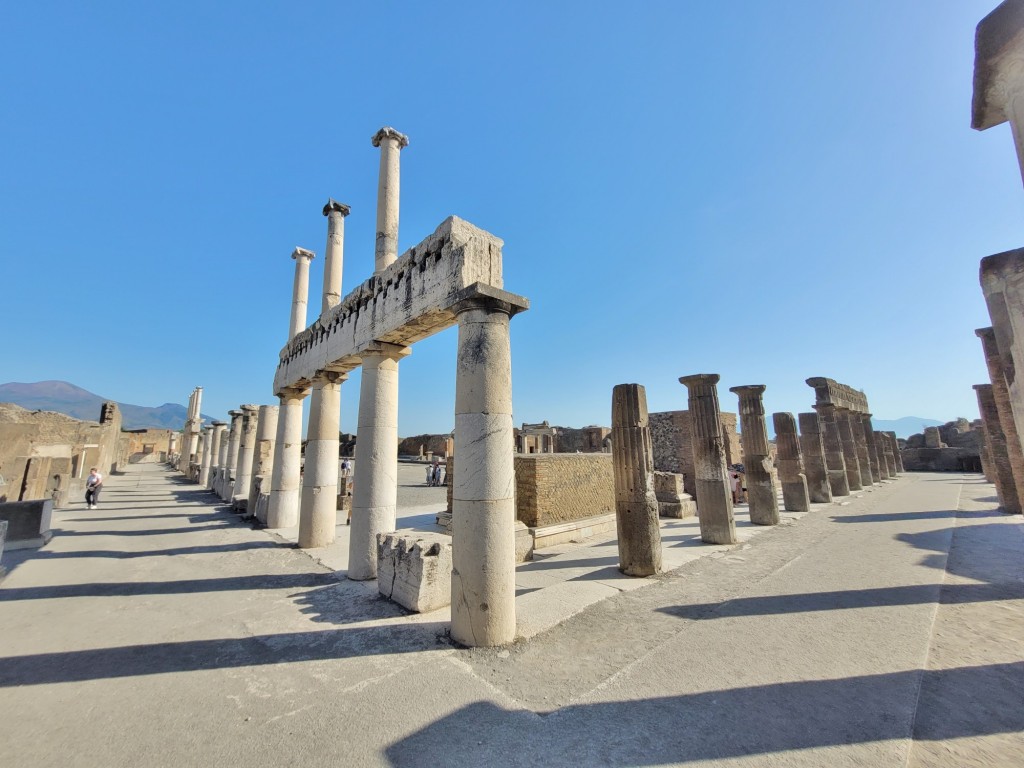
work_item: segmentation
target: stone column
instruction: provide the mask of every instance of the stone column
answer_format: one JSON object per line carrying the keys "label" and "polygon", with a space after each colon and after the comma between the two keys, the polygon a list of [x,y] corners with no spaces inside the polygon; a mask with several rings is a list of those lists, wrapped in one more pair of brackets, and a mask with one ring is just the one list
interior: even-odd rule
{"label": "stone column", "polygon": [[353,487],[348,577],[354,580],[376,579],[377,565],[377,534],[392,532],[396,529],[397,485],[397,465],[398,361],[409,354],[410,348],[379,342],[362,354],[362,366]]}
{"label": "stone column", "polygon": [[762,396],[766,385],[748,385],[729,388],[738,397],[741,426],[741,444],[743,449],[750,520],[756,525],[776,525],[780,521],[776,488],[772,472],[772,461],[770,455]]}
{"label": "stone column", "polygon": [[1021,499],[1018,493],[1011,461],[1008,450],[1008,441],[1002,429],[992,385],[975,385],[985,436],[990,446],[994,467],[994,482],[1001,507],[1005,513],[1018,514],[1022,512]]}
{"label": "stone column", "polygon": [[299,514],[299,492],[301,477],[301,456],[303,399],[307,393],[299,391],[292,391],[280,396],[277,428],[266,525],[269,529],[297,526]]}
{"label": "stone column", "polygon": [[373,146],[381,148],[377,206],[376,242],[375,253],[375,274],[379,274],[397,259],[399,216],[399,166],[400,150],[409,145],[408,138],[390,127],[383,127],[371,139]]}
{"label": "stone column", "polygon": [[873,483],[880,483],[883,478],[882,469],[879,459],[878,450],[875,440],[875,431],[873,428],[872,417],[872,413],[861,413],[860,417],[862,428],[866,443],[867,449],[867,455]]}
{"label": "stone column", "polygon": [[862,487],[867,487],[873,485],[873,478],[870,466],[869,450],[862,420],[862,413],[855,411],[847,411],[857,453],[858,464],[860,469]]}
{"label": "stone column", "polygon": [[832,497],[850,495],[851,490],[846,465],[846,459],[839,424],[839,417],[835,407],[831,402],[814,406],[820,421],[821,433],[823,437],[824,455]]}
{"label": "stone column", "polygon": [[453,568],[451,589],[452,639],[465,645],[494,646],[514,641],[516,629],[515,592],[515,523],[511,365],[509,318],[523,307],[481,298],[466,301],[457,307],[458,337],[455,421],[455,443],[458,447],[458,459],[455,463],[452,493]]}
{"label": "stone column", "polygon": [[846,408],[836,408],[836,419],[838,426],[850,492],[863,489],[856,439],[853,430],[851,414]]}
{"label": "stone column", "polygon": [[232,476],[236,468],[238,454],[241,441],[243,410],[230,410],[229,414],[231,421],[226,446],[226,453],[221,468],[222,479],[218,492],[222,500],[231,502],[233,489],[233,481]]}
{"label": "stone column", "polygon": [[203,428],[203,456],[198,483],[201,486],[208,487],[209,483],[210,469],[212,465],[213,451],[213,426],[207,426]]}
{"label": "stone column", "polygon": [[[298,544],[299,548],[313,548],[326,546],[334,541],[337,513],[339,453],[340,401],[341,383],[348,378],[347,374],[323,370],[314,378],[310,400],[310,412],[305,453],[305,466],[301,493]],[[395,458],[397,474],[397,444],[396,440]]]}
{"label": "stone column", "polygon": [[174,432],[169,433],[168,450],[167,454],[168,458],[168,462],[174,462],[178,447],[179,437],[178,433]]}
{"label": "stone column", "polygon": [[211,463],[209,471],[208,482],[206,486],[208,490],[214,490],[218,477],[220,473],[222,448],[224,441],[225,430],[227,423],[214,420],[211,444]]}
{"label": "stone column", "polygon": [[1017,498],[1024,501],[1024,452],[1021,439],[1014,416],[1003,358],[1000,353],[994,329],[990,327],[978,329],[974,331],[981,341],[986,364],[992,388],[992,392],[999,426],[1004,437],[1005,449],[1009,459],[1009,466],[1014,482]]}
{"label": "stone column", "polygon": [[720,378],[718,374],[695,374],[678,379],[688,390],[688,409],[691,425],[691,443],[693,452],[696,495],[702,542],[714,544],[735,544],[736,538],[731,492],[726,467],[724,442],[721,429],[721,415],[716,385]]}
{"label": "stone column", "polygon": [[268,405],[261,405],[259,409],[258,422],[252,472],[247,505],[247,509],[250,515],[256,515],[259,522],[266,524],[266,510],[262,510],[262,519],[258,513],[259,496],[263,494],[269,495],[274,458],[274,449],[278,420],[278,406]]}
{"label": "stone column", "polygon": [[[243,413],[241,429],[241,436],[236,463],[235,478],[231,498],[233,505],[244,500],[247,506],[250,487],[259,415],[259,406],[250,404],[240,406]],[[246,515],[251,515],[254,511],[246,506]]]}
{"label": "stone column", "polygon": [[[829,503],[833,501],[832,491],[826,466],[825,451],[821,423],[816,412],[808,412],[798,414],[800,433],[800,444],[802,449],[809,500],[813,503]],[[841,473],[845,479],[845,468]]]}
{"label": "stone column", "polygon": [[886,434],[889,440],[894,459],[896,472],[897,475],[905,471],[900,448],[897,438],[894,431],[887,431],[883,434]]}
{"label": "stone column", "polygon": [[[981,264],[981,283],[992,322],[993,333],[1007,388],[1009,412],[1014,422],[1018,445],[1024,433],[1024,385],[1016,374],[1019,368],[1024,375],[1024,248],[983,258]],[[999,392],[995,392],[997,408],[1001,407]],[[993,387],[998,387],[997,381],[993,378]],[[1007,434],[1008,446],[1012,438]],[[1006,434],[1006,424],[1002,426]]]}
{"label": "stone column", "polygon": [[784,412],[773,413],[773,421],[775,432],[779,474],[782,487],[784,506],[787,511],[806,512],[810,510],[809,492],[797,431],[797,423],[792,413]]}
{"label": "stone column", "polygon": [[887,434],[881,431],[875,431],[876,442],[879,447],[881,458],[885,464],[887,479],[892,479],[896,477],[896,466],[891,445]]}
{"label": "stone column", "polygon": [[340,303],[342,292],[342,284],[344,253],[344,219],[350,212],[350,207],[329,198],[323,209],[323,215],[328,218],[328,230],[324,261],[324,269],[323,292],[321,314]]}
{"label": "stone column", "polygon": [[994,483],[994,479],[995,473],[992,456],[984,424],[981,431],[982,438],[979,445],[979,458],[981,463],[983,475],[988,482]]}
{"label": "stone column", "polygon": [[288,340],[290,341],[300,332],[306,328],[307,322],[308,289],[309,279],[309,265],[316,255],[311,251],[296,247],[291,256],[296,262],[295,266],[289,335]]}
{"label": "stone column", "polygon": [[619,570],[627,575],[644,577],[660,573],[662,565],[662,557],[658,507],[653,484],[653,456],[645,388],[637,384],[620,384],[613,388],[611,425],[613,434],[612,453],[619,557]]}

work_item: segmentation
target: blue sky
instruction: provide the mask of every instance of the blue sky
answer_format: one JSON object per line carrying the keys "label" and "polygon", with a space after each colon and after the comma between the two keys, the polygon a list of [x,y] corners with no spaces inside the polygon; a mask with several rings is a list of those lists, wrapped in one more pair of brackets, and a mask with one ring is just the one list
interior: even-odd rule
{"label": "blue sky", "polygon": [[[978,416],[972,384],[988,381],[974,328],[989,324],[976,275],[981,256],[1021,246],[1022,185],[1007,125],[981,133],[969,129],[974,26],[997,2],[872,0],[858,3],[778,2],[355,3],[247,4],[7,3],[0,12],[1,140],[0,237],[6,298],[0,304],[0,381],[68,380],[99,394],[143,406],[186,401],[193,385],[205,386],[203,411],[217,417],[242,402],[272,403],[271,382],[288,325],[294,245],[313,249],[310,310],[318,310],[326,223],[320,211],[329,196],[353,206],[346,224],[345,294],[372,273],[378,155],[369,137],[388,124],[411,137],[402,155],[400,250],[413,246],[454,213],[504,239],[505,288],[530,298],[533,309],[511,321],[515,420],[577,426],[610,423],[611,387],[624,381],[645,384],[651,411],[686,408],[682,374],[718,371],[723,408],[736,410],[730,385],[766,383],[766,410],[806,411],[814,399],[803,379],[822,374],[865,390],[877,418]],[[400,433],[407,435],[453,428],[455,330],[419,343],[401,366]],[[343,386],[342,430],[355,431],[359,375]]]}

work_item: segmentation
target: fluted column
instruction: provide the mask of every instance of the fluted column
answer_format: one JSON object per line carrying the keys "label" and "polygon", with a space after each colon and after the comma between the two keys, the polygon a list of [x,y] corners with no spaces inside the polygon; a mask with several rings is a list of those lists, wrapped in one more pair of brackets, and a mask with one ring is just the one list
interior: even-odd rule
{"label": "fluted column", "polygon": [[381,149],[378,186],[375,261],[375,274],[379,274],[397,259],[399,221],[400,151],[409,144],[408,137],[389,127],[383,127],[371,139],[373,146]]}
{"label": "fluted column", "polygon": [[718,374],[696,374],[682,377],[678,380],[688,389],[688,408],[691,424],[691,433],[698,514],[702,541],[713,544],[735,544],[736,540],[731,493],[726,467],[724,443],[721,428],[721,415],[716,385],[720,378]]}
{"label": "fluted column", "polygon": [[341,302],[344,253],[344,219],[350,212],[349,206],[329,198],[323,209],[323,215],[328,218],[328,229],[324,260],[324,274],[321,315]]}
{"label": "fluted column", "polygon": [[653,484],[653,456],[645,388],[637,384],[620,384],[613,388],[611,421],[613,434],[612,453],[619,559],[619,570],[630,576],[649,576],[661,572],[662,557],[658,510]]}
{"label": "fluted column", "polygon": [[834,500],[826,464],[824,443],[821,423],[816,412],[805,412],[798,415],[800,434],[800,444],[802,449],[809,499],[812,503],[830,503]]}
{"label": "fluted column", "polygon": [[[256,439],[258,429],[259,405],[246,404],[239,406],[242,412],[241,435],[235,467],[235,477],[231,495],[232,503],[240,502],[244,500],[247,506],[250,487]],[[246,506],[246,515],[251,515],[254,511]]]}
{"label": "fluted column", "polygon": [[847,413],[854,438],[854,442],[857,453],[858,464],[860,469],[862,487],[867,487],[873,485],[873,478],[870,466],[869,450],[862,420],[861,413],[854,411],[848,411]]}
{"label": "fluted column", "polygon": [[773,413],[773,423],[775,431],[779,475],[783,494],[784,506],[787,511],[804,512],[811,510],[807,481],[797,431],[797,423],[792,413],[784,412]]}
{"label": "fluted column", "polygon": [[213,460],[213,425],[203,427],[203,456],[198,483],[200,486],[207,487],[209,483],[210,470]]}
{"label": "fluted column", "polygon": [[309,265],[316,255],[311,251],[296,247],[291,255],[295,262],[295,268],[289,332],[288,340],[290,341],[300,332],[306,328],[307,322],[308,289],[309,281]]}
{"label": "fluted column", "polygon": [[298,525],[299,513],[299,496],[301,477],[302,418],[304,391],[291,390],[279,396],[280,401],[266,525],[270,528],[284,528]]}
{"label": "fluted column", "polygon": [[873,483],[880,483],[883,478],[878,453],[878,449],[876,445],[871,413],[863,412],[859,414],[862,430],[865,440],[866,445],[868,462],[872,477]]}
{"label": "fluted column", "polygon": [[893,453],[896,471],[896,475],[903,473],[905,470],[902,458],[901,451],[899,447],[898,439],[894,431],[887,431],[883,433],[888,437],[890,446]]}
{"label": "fluted column", "polygon": [[222,449],[224,443],[225,431],[227,423],[219,421],[214,421],[211,443],[211,463],[206,487],[210,490],[214,490],[220,472]]}
{"label": "fluted column", "polygon": [[362,364],[352,505],[348,577],[356,581],[377,578],[377,534],[392,532],[396,529],[397,495],[398,403],[398,361],[409,354],[410,348],[384,343],[375,345],[361,355]]}
{"label": "fluted column", "polygon": [[1003,431],[993,390],[993,385],[974,385],[983,424],[983,428],[993,459],[995,477],[993,481],[1003,511],[1010,514],[1020,514],[1022,509],[1022,501],[1018,494],[1012,464],[1009,454],[1007,437]]}
{"label": "fluted column", "polygon": [[851,491],[838,415],[835,406],[830,403],[824,403],[813,406],[819,417],[823,439],[827,472],[832,496],[849,496]]}
{"label": "fluted column", "polygon": [[226,447],[225,457],[221,469],[221,478],[218,493],[222,500],[231,502],[233,490],[233,477],[236,467],[242,431],[243,411],[235,409],[228,412],[231,418]]}
{"label": "fluted column", "polygon": [[[347,374],[322,370],[313,381],[305,455],[305,465],[300,502],[298,545],[302,548],[313,548],[326,546],[334,541],[337,513],[339,455],[340,393],[342,382],[348,378]],[[397,467],[397,446],[396,442],[396,463]]]}
{"label": "fluted column", "polygon": [[896,477],[896,468],[895,459],[888,436],[884,431],[876,431],[875,436],[880,452],[880,458],[884,461],[886,470],[886,479],[892,479]]}
{"label": "fluted column", "polygon": [[976,329],[975,333],[980,339],[992,389],[992,395],[999,425],[1004,436],[1005,450],[1008,456],[1010,472],[1016,489],[1015,496],[1024,503],[1024,451],[1013,412],[1004,361],[997,344],[995,332],[992,327]]}
{"label": "fluted column", "polygon": [[857,491],[863,488],[856,438],[853,431],[851,413],[846,408],[836,408],[836,421],[838,425],[849,487],[850,491]]}
{"label": "fluted column", "polygon": [[750,521],[758,525],[776,525],[780,521],[776,487],[774,481],[762,398],[766,385],[749,385],[729,388],[738,397],[741,426],[741,442],[743,449]]}
{"label": "fluted column", "polygon": [[260,495],[269,495],[274,458],[274,450],[278,420],[278,406],[268,405],[259,406],[258,424],[250,484],[248,493],[247,508],[250,515],[255,515],[260,523],[266,523],[266,508],[260,509],[259,501]]}

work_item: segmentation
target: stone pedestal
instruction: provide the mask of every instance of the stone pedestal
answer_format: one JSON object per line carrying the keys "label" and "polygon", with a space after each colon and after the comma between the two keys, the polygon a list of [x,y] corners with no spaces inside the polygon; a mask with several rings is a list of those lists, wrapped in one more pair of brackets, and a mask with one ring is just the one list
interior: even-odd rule
{"label": "stone pedestal", "polygon": [[[851,414],[849,410],[836,408],[836,422],[838,426],[842,450],[846,471],[848,484],[850,491],[862,490],[863,486],[856,439],[853,430]],[[832,495],[837,495],[834,489]]]}
{"label": "stone pedestal", "polygon": [[452,539],[444,534],[430,533],[403,534],[395,533],[383,533],[378,535],[378,587],[380,594],[414,612],[428,612],[449,605],[451,596],[452,550]]}
{"label": "stone pedestal", "polygon": [[780,521],[776,488],[774,480],[762,398],[766,385],[749,385],[729,388],[738,396],[741,425],[741,441],[743,449],[750,520],[757,525],[776,525]]}
{"label": "stone pedestal", "polygon": [[247,501],[247,510],[250,515],[256,517],[259,522],[266,524],[266,507],[260,508],[258,502],[261,493],[268,494],[273,469],[274,451],[278,421],[278,406],[262,405],[259,408],[258,423],[253,460],[252,472]]}
{"label": "stone pedestal", "polygon": [[301,479],[301,455],[303,398],[306,394],[296,392],[280,397],[273,469],[271,479],[266,524],[268,528],[283,528],[297,525],[299,512],[299,491]]}
{"label": "stone pedestal", "polygon": [[375,274],[379,274],[397,258],[399,218],[400,151],[409,144],[408,137],[389,127],[383,127],[371,139],[373,146],[381,149],[378,187],[375,262]]}
{"label": "stone pedestal", "polygon": [[630,576],[648,576],[660,573],[662,560],[658,507],[654,492],[653,463],[645,389],[639,384],[621,384],[614,387],[612,399],[612,427],[613,433],[612,452],[619,554],[619,570]]}
{"label": "stone pedestal", "polygon": [[[802,450],[809,500],[814,503],[830,503],[834,500],[825,461],[825,450],[821,425],[817,412],[799,413],[800,443]],[[842,477],[845,477],[845,470],[842,470]]]}
{"label": "stone pedestal", "polygon": [[259,411],[259,406],[251,404],[241,405],[242,416],[241,435],[235,467],[235,476],[232,493],[232,503],[234,508],[245,510],[251,516],[252,510],[248,508],[248,502],[258,427]]}
{"label": "stone pedestal", "polygon": [[676,473],[655,471],[653,475],[655,497],[657,501],[659,517],[679,519],[695,516],[697,512],[696,504],[690,495],[684,491],[684,475]]}
{"label": "stone pedestal", "polygon": [[314,380],[310,400],[310,414],[305,452],[305,467],[302,485],[298,542],[300,548],[313,548],[326,546],[334,541],[337,512],[339,453],[340,397],[341,384],[348,375],[326,371]]}
{"label": "stone pedestal", "polygon": [[832,496],[849,496],[851,491],[846,465],[846,460],[840,428],[838,415],[834,406],[830,404],[814,405],[818,416],[822,434],[827,472]]}
{"label": "stone pedestal", "polygon": [[1022,512],[1021,500],[1018,493],[1012,466],[1008,451],[1007,439],[1000,421],[992,385],[974,385],[986,439],[992,453],[994,474],[993,482],[1003,511],[1010,514],[1018,514]]}
{"label": "stone pedestal", "polygon": [[773,423],[776,435],[776,444],[779,476],[782,487],[784,506],[787,511],[806,512],[810,510],[810,499],[797,431],[796,420],[792,413],[778,412],[773,414]]}
{"label": "stone pedestal", "polygon": [[702,542],[716,544],[735,544],[736,538],[731,493],[726,468],[725,453],[721,428],[721,415],[716,385],[720,378],[718,374],[697,374],[680,378],[680,382],[688,388],[688,409],[691,421],[696,495]]}
{"label": "stone pedestal", "polygon": [[995,331],[990,327],[974,331],[981,341],[986,364],[992,389],[991,393],[996,411],[995,415],[1003,436],[1002,443],[1005,447],[997,450],[1005,450],[1008,457],[1010,474],[1016,490],[1013,495],[1024,504],[1024,452],[1021,439],[1014,416],[1004,363],[997,344]]}

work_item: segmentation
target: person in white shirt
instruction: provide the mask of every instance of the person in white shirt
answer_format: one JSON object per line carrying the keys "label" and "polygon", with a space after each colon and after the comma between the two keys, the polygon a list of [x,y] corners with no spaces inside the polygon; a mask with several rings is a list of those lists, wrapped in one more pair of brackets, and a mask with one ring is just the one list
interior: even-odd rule
{"label": "person in white shirt", "polygon": [[97,508],[99,495],[103,481],[103,476],[94,466],[91,470],[86,482],[86,489],[85,498],[89,509],[93,509]]}

